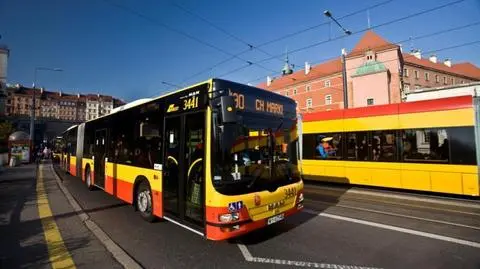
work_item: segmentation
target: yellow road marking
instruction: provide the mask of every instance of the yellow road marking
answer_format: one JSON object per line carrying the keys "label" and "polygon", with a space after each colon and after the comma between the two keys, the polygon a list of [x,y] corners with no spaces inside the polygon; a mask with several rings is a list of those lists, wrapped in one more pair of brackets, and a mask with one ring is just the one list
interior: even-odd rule
{"label": "yellow road marking", "polygon": [[39,215],[42,223],[44,234],[48,249],[50,263],[53,269],[60,268],[65,268],[74,269],[76,267],[70,254],[66,247],[57,225],[54,219],[49,203],[46,191],[44,186],[43,173],[43,166],[42,164],[39,165],[36,188],[37,194],[37,203]]}

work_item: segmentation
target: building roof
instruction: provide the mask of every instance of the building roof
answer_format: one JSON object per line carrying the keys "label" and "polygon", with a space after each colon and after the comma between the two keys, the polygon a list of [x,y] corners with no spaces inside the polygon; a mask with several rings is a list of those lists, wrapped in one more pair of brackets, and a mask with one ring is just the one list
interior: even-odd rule
{"label": "building roof", "polygon": [[391,49],[398,49],[399,47],[398,45],[391,43],[387,41],[377,34],[371,30],[368,30],[362,37],[352,50],[347,56],[348,57],[363,55],[367,50],[381,51]]}
{"label": "building roof", "polygon": [[269,90],[281,89],[288,86],[296,84],[331,75],[341,72],[342,66],[340,58],[337,58],[314,66],[312,66],[309,74],[305,74],[305,70],[300,70],[293,73],[289,75],[274,78],[270,86],[267,86],[266,82],[260,84],[256,87],[263,88]]}
{"label": "building roof", "polygon": [[434,63],[427,58],[418,58],[413,55],[407,53],[403,53],[403,58],[405,63],[414,65],[421,66],[440,71],[457,75],[468,77],[474,79],[480,80],[480,69],[474,65],[468,62],[462,63],[454,64],[450,67],[441,62]]}

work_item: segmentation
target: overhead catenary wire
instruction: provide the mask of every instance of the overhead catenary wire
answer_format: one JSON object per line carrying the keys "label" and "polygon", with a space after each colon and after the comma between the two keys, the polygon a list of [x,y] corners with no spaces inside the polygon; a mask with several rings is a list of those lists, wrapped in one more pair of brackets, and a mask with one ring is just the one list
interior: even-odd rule
{"label": "overhead catenary wire", "polygon": [[[319,24],[311,26],[295,32],[284,35],[279,37],[254,46],[257,49],[259,49],[270,44],[278,42],[292,37],[318,28],[325,25],[327,25],[331,22],[324,22]],[[231,56],[219,62],[218,62],[213,65],[202,70],[183,79],[181,83],[182,83],[210,71],[219,66],[236,58]],[[341,20],[375,8],[376,8],[387,4],[395,0],[387,0],[374,5],[372,5],[362,9],[346,14],[338,18],[337,20]],[[250,51],[252,49],[248,48],[234,55],[240,56]],[[271,54],[270,59],[282,57],[278,55],[272,56]]]}
{"label": "overhead catenary wire", "polygon": [[[475,26],[480,25],[480,21],[476,21],[476,22],[469,23],[464,25],[438,31],[414,37],[410,37],[406,39],[392,43],[393,44],[400,45],[403,43],[413,40],[418,40],[426,38],[443,34],[451,32],[468,28]],[[322,59],[311,63],[312,64],[317,64],[337,59],[341,56],[336,55],[338,56],[334,56]],[[251,83],[265,78],[265,76],[264,76],[245,82],[247,83]],[[276,74],[277,73],[273,73],[266,75],[268,76]]]}
{"label": "overhead catenary wire", "polygon": [[125,11],[143,19],[151,23],[162,27],[187,38],[218,51],[249,64],[253,64],[265,70],[273,72],[273,70],[263,66],[260,64],[255,64],[251,61],[246,60],[219,47],[215,45],[205,41],[190,34],[178,29],[158,20],[154,19],[126,6],[116,3],[112,2],[109,0],[102,0],[106,3],[117,8]]}
{"label": "overhead catenary wire", "polygon": [[[263,53],[268,56],[273,57],[273,55],[249,42],[248,42],[241,38],[233,34],[221,27],[217,25],[196,13],[173,1],[169,2],[174,6],[188,14],[204,22],[217,30],[243,44],[247,46],[249,51],[250,50],[255,49]],[[283,62],[283,58],[277,57],[279,61]],[[237,56],[241,56],[239,55],[237,54]]]}
{"label": "overhead catenary wire", "polygon": [[[332,42],[338,40],[343,39],[350,36],[362,33],[378,28],[403,21],[408,19],[422,15],[441,9],[466,1],[464,0],[457,0],[452,2],[441,5],[428,9],[415,13],[405,16],[373,26],[369,27],[353,32],[349,35],[342,35],[335,38],[322,41],[289,51],[290,54],[292,54],[305,50],[324,44]],[[262,63],[270,60],[273,58],[269,57],[254,63]]]}

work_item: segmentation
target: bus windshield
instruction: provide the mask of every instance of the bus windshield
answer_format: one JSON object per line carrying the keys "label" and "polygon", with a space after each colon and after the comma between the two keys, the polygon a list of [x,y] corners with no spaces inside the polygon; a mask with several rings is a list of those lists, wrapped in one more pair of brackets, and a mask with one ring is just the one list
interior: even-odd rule
{"label": "bus windshield", "polygon": [[297,132],[295,119],[283,118],[248,112],[239,113],[238,123],[234,124],[215,125],[214,138],[212,145],[213,171],[213,182],[216,190],[224,194],[238,194],[266,190],[273,191],[280,186],[297,182],[300,178],[297,168]]}

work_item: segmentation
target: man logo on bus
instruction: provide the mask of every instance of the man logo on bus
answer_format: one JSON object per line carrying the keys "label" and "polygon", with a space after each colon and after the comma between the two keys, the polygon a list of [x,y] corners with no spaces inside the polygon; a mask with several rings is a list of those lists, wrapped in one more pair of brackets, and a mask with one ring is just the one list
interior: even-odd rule
{"label": "man logo on bus", "polygon": [[179,106],[177,106],[174,104],[170,104],[167,110],[167,113],[174,112],[178,111],[179,110]]}

